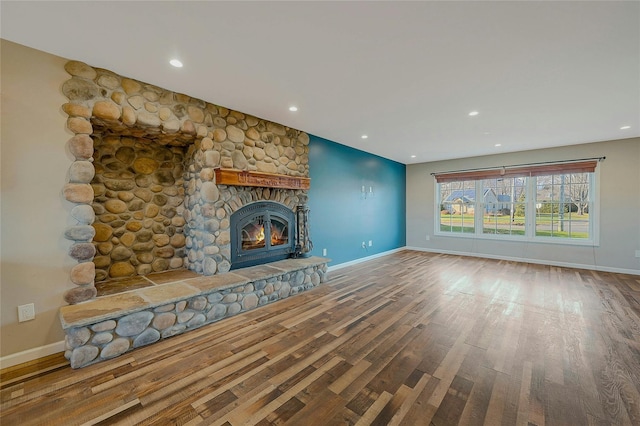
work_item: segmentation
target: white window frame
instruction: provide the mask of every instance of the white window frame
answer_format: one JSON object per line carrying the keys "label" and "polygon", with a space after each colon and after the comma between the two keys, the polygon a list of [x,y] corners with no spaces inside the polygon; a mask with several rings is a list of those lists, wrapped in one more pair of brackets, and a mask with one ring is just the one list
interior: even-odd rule
{"label": "white window frame", "polygon": [[[582,246],[599,246],[600,189],[600,179],[599,166],[590,175],[589,190],[592,195],[589,207],[589,238],[579,238],[536,236],[536,214],[526,214],[525,219],[525,235],[493,234],[483,234],[483,215],[474,215],[474,233],[443,232],[440,228],[441,211],[440,213],[441,199],[440,184],[434,180],[434,192],[435,196],[434,205],[434,236],[456,238],[510,241],[534,243],[556,244]],[[535,194],[537,193],[535,177],[525,177],[526,181],[525,193],[526,201],[526,212],[536,212],[536,203]],[[484,212],[485,204],[480,197],[475,197],[474,210]],[[475,187],[476,194],[482,194],[482,180],[475,180]]]}

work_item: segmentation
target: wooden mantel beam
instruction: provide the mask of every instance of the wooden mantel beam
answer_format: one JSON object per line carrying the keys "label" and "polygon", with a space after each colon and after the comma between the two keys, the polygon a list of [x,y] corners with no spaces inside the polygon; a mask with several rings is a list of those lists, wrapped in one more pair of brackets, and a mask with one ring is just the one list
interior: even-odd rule
{"label": "wooden mantel beam", "polygon": [[215,174],[216,184],[223,185],[240,186],[261,187],[287,189],[295,189],[308,190],[310,187],[310,178],[292,176],[262,172],[237,170],[239,169],[215,168]]}

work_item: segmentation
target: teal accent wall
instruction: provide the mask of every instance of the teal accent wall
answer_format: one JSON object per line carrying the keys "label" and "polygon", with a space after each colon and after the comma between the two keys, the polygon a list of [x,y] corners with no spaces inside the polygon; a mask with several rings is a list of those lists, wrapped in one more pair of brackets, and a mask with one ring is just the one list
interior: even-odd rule
{"label": "teal accent wall", "polygon": [[[311,238],[314,246],[312,255],[323,256],[323,249],[327,249],[327,257],[332,259],[330,265],[336,265],[406,246],[406,166],[402,164],[318,137],[310,135],[310,147],[309,158],[311,185],[309,193],[310,223]],[[361,192],[363,185],[366,191],[366,199]],[[369,193],[369,187],[373,187],[373,197]],[[367,246],[362,248],[363,240]],[[370,240],[374,243],[368,246]]]}

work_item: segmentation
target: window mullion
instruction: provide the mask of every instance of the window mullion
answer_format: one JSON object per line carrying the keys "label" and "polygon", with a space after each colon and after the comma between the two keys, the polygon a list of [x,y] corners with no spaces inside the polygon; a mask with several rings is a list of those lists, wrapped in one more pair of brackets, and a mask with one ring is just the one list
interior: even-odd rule
{"label": "window mullion", "polygon": [[531,176],[525,178],[527,182],[525,188],[526,209],[525,212],[525,237],[529,238],[533,238],[535,236],[536,216],[535,197],[536,199],[536,178]]}
{"label": "window mullion", "polygon": [[476,235],[483,235],[483,223],[484,209],[485,205],[483,197],[483,191],[482,180],[475,180],[475,191],[476,195],[474,217],[474,226]]}

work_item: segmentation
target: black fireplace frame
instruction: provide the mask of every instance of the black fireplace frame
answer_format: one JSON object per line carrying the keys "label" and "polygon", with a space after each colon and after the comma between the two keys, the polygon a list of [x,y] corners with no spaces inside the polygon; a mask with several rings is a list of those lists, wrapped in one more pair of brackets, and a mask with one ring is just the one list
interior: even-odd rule
{"label": "black fireplace frame", "polygon": [[[295,212],[283,204],[271,201],[258,201],[244,206],[232,214],[230,219],[231,239],[231,270],[289,258],[294,254],[297,234]],[[272,217],[277,218],[287,224],[288,230],[288,243],[284,245],[271,246],[269,226],[265,226],[265,247],[246,250],[242,249],[242,229],[257,218],[263,216],[264,223],[269,224]]]}

